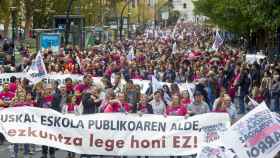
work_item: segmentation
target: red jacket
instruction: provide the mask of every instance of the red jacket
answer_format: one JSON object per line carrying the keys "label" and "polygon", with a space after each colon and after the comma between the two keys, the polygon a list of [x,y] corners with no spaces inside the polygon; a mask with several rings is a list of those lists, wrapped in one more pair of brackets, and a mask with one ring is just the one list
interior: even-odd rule
{"label": "red jacket", "polygon": [[132,105],[128,103],[122,103],[122,106],[120,103],[116,102],[112,103],[107,104],[104,110],[105,113],[121,112],[122,112],[123,109],[126,113],[127,112],[131,111],[131,109]]}
{"label": "red jacket", "polygon": [[182,105],[177,106],[175,107],[171,105],[169,105],[166,110],[166,114],[168,115],[181,116],[185,116],[187,113],[186,107]]}

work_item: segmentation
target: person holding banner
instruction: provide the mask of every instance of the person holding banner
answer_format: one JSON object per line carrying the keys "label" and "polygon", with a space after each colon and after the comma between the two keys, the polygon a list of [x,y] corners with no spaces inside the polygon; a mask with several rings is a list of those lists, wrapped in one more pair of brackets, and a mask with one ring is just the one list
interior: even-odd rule
{"label": "person holding banner", "polygon": [[185,106],[185,107],[189,105],[189,103],[190,105],[192,101],[189,94],[188,90],[183,90],[185,91],[182,91],[180,95],[181,97],[181,104]]}
{"label": "person holding banner", "polygon": [[36,104],[36,107],[38,107],[42,108],[43,106],[43,94],[44,86],[44,82],[40,81],[42,82],[38,82],[37,84],[33,85],[32,92],[32,97],[33,97]]}
{"label": "person holding banner", "polygon": [[129,113],[127,112],[132,112],[133,106],[132,104],[128,103],[125,99],[125,95],[122,93],[118,93],[117,95],[117,99],[110,100],[110,101],[106,106],[104,110],[105,113],[122,112]]}
{"label": "person holding banner", "polygon": [[163,97],[160,91],[156,91],[154,94],[153,100],[149,103],[152,105],[154,115],[155,114],[161,114],[161,115],[165,113],[166,108],[166,104],[164,102],[162,97]]}
{"label": "person holding banner", "polygon": [[[76,97],[76,103],[79,104],[80,104],[81,101],[84,93],[85,93],[91,88],[92,84],[92,78],[91,74],[85,74],[87,75],[83,76],[83,80],[82,83],[75,84],[77,85],[74,88],[74,93]],[[71,85],[70,83],[72,82],[68,81],[69,85],[68,84],[69,92],[71,87],[70,85]]]}
{"label": "person holding banner", "polygon": [[[74,96],[68,95],[70,96],[67,96],[66,102],[63,106],[62,109],[62,113],[65,114],[79,115],[80,113],[79,114],[79,109],[78,105],[75,104]],[[75,156],[76,154],[72,152],[68,151],[67,153],[68,157],[65,158],[75,158]]]}
{"label": "person holding banner", "polygon": [[53,88],[51,84],[47,84],[46,86],[45,84],[45,91],[43,93],[43,108],[50,108],[52,104],[53,98],[52,92],[53,94]]}
{"label": "person holding banner", "polygon": [[11,106],[9,105],[14,97],[15,97],[15,94],[9,91],[9,87],[8,83],[4,83],[3,88],[3,89],[0,93],[0,107],[7,107]]}
{"label": "person holding banner", "polygon": [[217,105],[213,111],[214,112],[219,112],[228,113],[230,117],[233,122],[237,119],[237,111],[235,106],[231,101],[231,99],[229,95],[228,94],[224,94],[222,98],[219,100],[219,104],[218,102]]}
{"label": "person holding banner", "polygon": [[62,95],[60,89],[59,90],[59,85],[58,81],[54,81],[53,84],[53,90],[54,88],[53,92],[52,97],[53,95],[52,104],[51,102],[51,107],[52,109],[57,111],[60,112],[61,112],[62,107],[61,106]]}
{"label": "person holding banner", "polygon": [[[125,101],[125,97],[123,93],[118,93],[117,95],[117,99],[110,100],[108,104],[106,106],[104,110],[104,113],[111,113],[118,112],[122,112],[126,114],[130,112],[132,112],[133,105]],[[123,158],[127,158],[127,156],[122,156]]]}
{"label": "person holding banner", "polygon": [[188,111],[190,116],[206,113],[210,112],[208,104],[204,101],[204,97],[202,93],[200,91],[196,90],[194,94],[194,102],[187,107]]}
{"label": "person holding banner", "polygon": [[92,87],[92,78],[91,74],[88,74],[84,75],[83,79],[83,83],[80,83],[75,86],[74,90],[82,94],[84,92],[86,92],[86,90],[90,89],[91,85]]}
{"label": "person holding banner", "polygon": [[[100,91],[95,86],[91,86],[88,90],[85,91],[82,95],[81,105],[75,109],[74,111],[81,111],[75,113],[82,113],[84,115],[93,114],[98,112],[98,107],[100,107],[101,101],[99,97],[99,93]],[[90,158],[98,155],[92,155],[82,154],[81,153],[80,158]],[[73,110],[73,108],[72,108],[68,110]],[[73,152],[72,154],[69,156],[73,156]],[[68,107],[70,107],[69,105]]]}
{"label": "person holding banner", "polygon": [[27,91],[26,94],[26,101],[25,101],[27,105],[32,106],[30,107],[35,107],[36,106],[36,102],[34,100],[32,96],[32,93]]}
{"label": "person holding banner", "polygon": [[[12,107],[17,107],[28,106],[32,106],[32,104],[27,104],[30,102],[27,102],[27,95],[25,90],[19,85],[17,88],[15,97],[13,99],[10,105]],[[13,144],[11,145],[10,156],[12,158],[18,158],[19,156],[19,148],[20,144]],[[24,158],[28,158],[29,156],[30,149],[30,145],[28,144],[23,144],[24,150]]]}
{"label": "person holding banner", "polygon": [[153,114],[153,109],[151,105],[151,104],[148,103],[149,98],[148,97],[148,96],[144,94],[142,95],[141,96],[139,104],[137,104],[138,115],[139,114],[141,116],[144,114]]}
{"label": "person holding banner", "polygon": [[174,95],[172,96],[172,100],[170,104],[171,105],[168,105],[166,109],[166,113],[167,115],[180,116],[185,116],[187,113],[187,111],[184,105],[181,104],[181,99],[179,95]]}
{"label": "person holding banner", "polygon": [[[57,85],[53,86],[51,84],[47,84],[46,86],[45,84],[45,92],[43,92],[42,104],[42,108],[54,108],[54,110],[60,110],[57,105],[55,106],[53,105],[58,104],[61,103],[56,100],[59,100],[59,96],[57,96],[59,92],[57,91],[59,91],[56,87],[57,87]],[[42,157],[40,158],[47,158],[48,152],[50,156],[50,158],[55,158],[55,148],[46,146],[42,146]],[[53,87],[54,87],[56,88],[54,91]],[[55,100],[53,99],[56,98]],[[57,111],[60,112],[62,111]]]}
{"label": "person holding banner", "polygon": [[97,87],[93,86],[91,86],[89,90],[88,90],[83,94],[81,104],[82,102],[83,110],[83,114],[93,114],[98,112],[98,108],[100,107],[101,103],[100,95],[100,91]]}

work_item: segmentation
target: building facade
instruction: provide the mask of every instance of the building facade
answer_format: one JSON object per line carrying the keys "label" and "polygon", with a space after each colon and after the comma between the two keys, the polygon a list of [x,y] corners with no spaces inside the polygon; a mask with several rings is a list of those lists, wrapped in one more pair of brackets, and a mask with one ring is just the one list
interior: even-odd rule
{"label": "building facade", "polygon": [[194,6],[192,2],[192,0],[172,0],[172,5],[173,3],[174,10],[179,11],[182,18],[186,19],[188,21],[196,21],[196,18],[193,12]]}

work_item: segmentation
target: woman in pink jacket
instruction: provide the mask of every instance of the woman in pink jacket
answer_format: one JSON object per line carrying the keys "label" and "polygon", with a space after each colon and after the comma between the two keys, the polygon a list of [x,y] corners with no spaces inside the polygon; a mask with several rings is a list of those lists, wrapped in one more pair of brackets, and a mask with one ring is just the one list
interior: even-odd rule
{"label": "woman in pink jacket", "polygon": [[166,111],[166,115],[181,116],[185,116],[187,113],[187,111],[184,105],[181,104],[181,99],[179,95],[176,94],[172,96],[172,100],[170,104],[167,106]]}

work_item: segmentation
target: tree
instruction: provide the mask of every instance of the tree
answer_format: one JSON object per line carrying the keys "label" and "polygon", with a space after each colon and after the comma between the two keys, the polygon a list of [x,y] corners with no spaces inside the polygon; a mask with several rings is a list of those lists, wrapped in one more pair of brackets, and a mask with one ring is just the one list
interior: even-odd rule
{"label": "tree", "polygon": [[257,1],[249,0],[198,0],[193,2],[195,6],[195,13],[198,14],[203,15],[209,18],[211,22],[218,25],[218,26],[227,30],[242,33],[248,32],[250,30],[255,31],[261,29],[271,29],[275,28],[275,24],[279,24],[280,11],[280,7],[276,5],[276,0]]}
{"label": "tree", "polygon": [[0,0],[0,22],[1,24],[3,21],[4,26],[4,37],[7,37],[8,33],[8,30],[10,22],[10,9],[9,11],[10,3],[11,3],[10,0]]}
{"label": "tree", "polygon": [[195,8],[195,13],[199,15],[203,15],[209,18],[209,21],[214,24],[223,29],[228,31],[237,33],[243,36],[252,41],[259,32],[275,31],[277,27],[280,23],[280,9],[279,0],[197,0],[193,1]]}
{"label": "tree", "polygon": [[24,6],[25,12],[24,11],[25,20],[24,33],[24,37],[26,38],[30,37],[28,36],[32,26],[32,19],[34,12],[34,1],[32,0],[24,0],[24,4],[25,8]]}
{"label": "tree", "polygon": [[0,23],[2,23],[3,21],[4,27],[4,37],[7,37],[8,33],[8,31],[11,21],[11,7],[15,7],[16,8],[15,12],[16,10],[16,17],[18,16],[20,5],[20,1],[22,0],[0,0]]}

